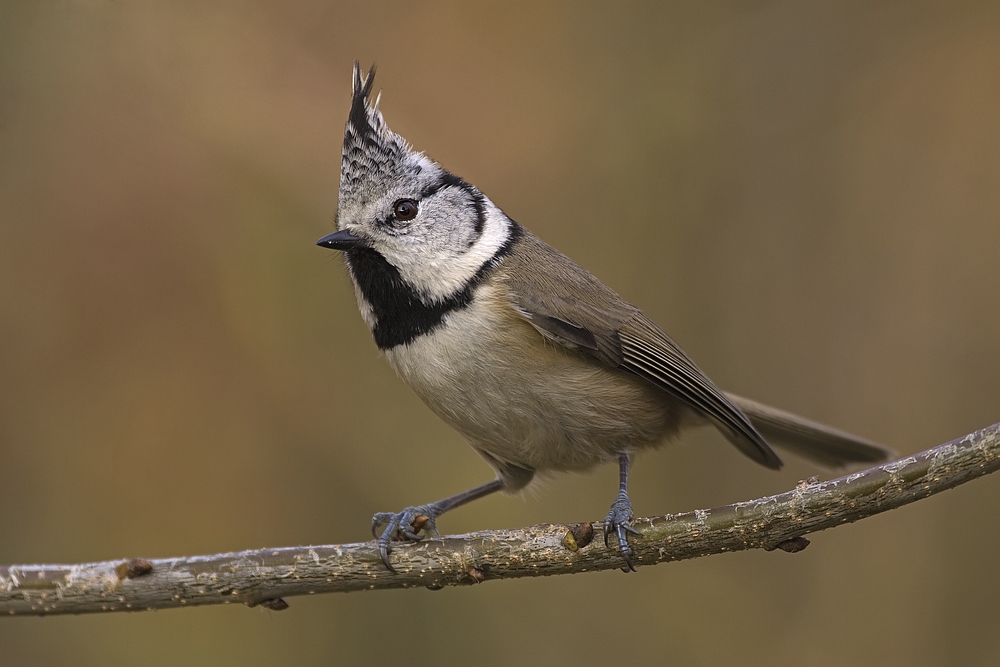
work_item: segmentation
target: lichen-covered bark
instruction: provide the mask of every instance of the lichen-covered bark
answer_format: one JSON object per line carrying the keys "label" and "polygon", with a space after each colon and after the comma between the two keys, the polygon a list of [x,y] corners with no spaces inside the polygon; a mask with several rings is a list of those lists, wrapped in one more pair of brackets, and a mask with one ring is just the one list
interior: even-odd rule
{"label": "lichen-covered bark", "polygon": [[[149,560],[139,558],[72,565],[0,565],[0,615],[32,615],[145,610],[235,602],[278,610],[287,607],[284,597],[325,592],[476,584],[491,579],[564,574],[618,568],[623,564],[615,551],[605,547],[599,523],[565,525],[546,524],[522,529],[487,531],[439,538],[393,548],[394,574],[381,563],[374,542],[330,546],[274,548],[213,555]],[[809,543],[802,536],[896,508],[1000,469],[1000,423],[921,453],[825,482],[804,482],[786,493],[713,509],[635,520],[635,527],[643,534],[633,540],[636,566],[754,548],[799,550]]]}

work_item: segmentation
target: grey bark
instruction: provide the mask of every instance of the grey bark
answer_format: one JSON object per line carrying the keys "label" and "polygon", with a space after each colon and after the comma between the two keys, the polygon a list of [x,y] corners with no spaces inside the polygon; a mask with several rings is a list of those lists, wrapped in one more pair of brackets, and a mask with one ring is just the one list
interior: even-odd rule
{"label": "grey bark", "polygon": [[[374,542],[327,546],[271,548],[213,555],[145,560],[140,558],[69,565],[0,565],[0,615],[35,615],[148,610],[198,605],[239,603],[279,610],[288,607],[283,598],[297,595],[377,589],[469,585],[488,580],[575,573],[618,568],[623,564],[616,551],[605,547],[599,522],[566,525],[546,524],[520,529],[487,531],[429,539],[414,545],[397,545],[391,555],[397,574],[383,567]],[[808,545],[805,535],[888,511],[1000,469],[1000,423],[927,451],[825,482],[804,481],[785,493],[717,508],[634,520],[641,535],[633,539],[634,559],[638,566],[756,548],[796,551]]]}

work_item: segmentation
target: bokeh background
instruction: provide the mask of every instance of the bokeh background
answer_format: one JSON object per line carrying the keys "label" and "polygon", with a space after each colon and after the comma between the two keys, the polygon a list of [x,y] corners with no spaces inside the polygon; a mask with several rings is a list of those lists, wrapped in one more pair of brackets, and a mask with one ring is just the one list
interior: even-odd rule
{"label": "bokeh background", "polygon": [[[378,63],[383,112],[393,129],[490,195],[506,212],[586,266],[662,324],[721,386],[914,452],[1000,420],[1000,270],[1000,4],[991,2],[506,3],[493,7],[456,2],[5,2],[0,12],[0,562],[61,562],[206,553],[255,547],[365,540],[371,513],[436,499],[489,479],[487,466],[396,379],[369,338],[339,257],[312,244],[333,228],[342,133],[349,105],[351,62]],[[7,665],[582,664],[996,665],[1000,479],[987,478],[915,505],[816,536],[804,554],[749,552],[643,569],[433,591],[395,591],[292,599],[288,612],[226,607],[108,616],[0,619],[0,661]],[[818,471],[795,459],[780,474],[758,468],[709,430],[639,459],[632,487],[638,514],[707,508],[779,491]],[[616,471],[608,467],[590,475],[558,478],[524,497],[491,497],[442,519],[445,532],[602,518],[615,491]]]}

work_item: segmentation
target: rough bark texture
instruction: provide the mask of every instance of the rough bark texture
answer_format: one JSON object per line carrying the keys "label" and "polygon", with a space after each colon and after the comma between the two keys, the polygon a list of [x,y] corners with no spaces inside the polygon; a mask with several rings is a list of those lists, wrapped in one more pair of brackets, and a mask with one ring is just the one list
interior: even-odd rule
{"label": "rough bark texture", "polygon": [[[414,545],[398,545],[391,554],[396,573],[389,572],[381,563],[374,542],[330,546],[274,548],[213,555],[149,560],[139,558],[72,565],[0,565],[0,615],[34,615],[145,610],[235,602],[278,610],[288,607],[284,597],[325,592],[476,584],[491,579],[564,574],[619,568],[622,563],[615,550],[605,548],[599,522],[568,525],[545,524],[522,529],[489,531],[430,539]],[[896,508],[1000,469],[1000,423],[921,453],[826,482],[804,482],[786,493],[713,509],[635,520],[635,527],[643,534],[634,539],[635,564],[644,565],[754,548],[799,551],[808,544],[805,535]]]}

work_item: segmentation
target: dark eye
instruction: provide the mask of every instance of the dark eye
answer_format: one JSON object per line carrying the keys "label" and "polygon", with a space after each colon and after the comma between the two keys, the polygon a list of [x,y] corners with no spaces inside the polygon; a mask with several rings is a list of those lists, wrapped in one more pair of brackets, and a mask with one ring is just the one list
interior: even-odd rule
{"label": "dark eye", "polygon": [[418,212],[417,202],[411,199],[402,199],[395,202],[393,212],[397,220],[402,221],[408,221],[414,219]]}

